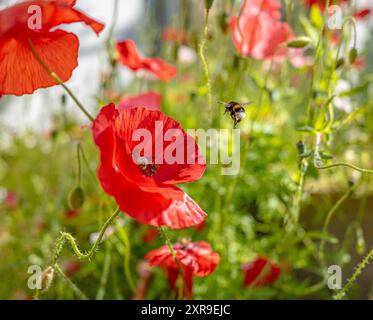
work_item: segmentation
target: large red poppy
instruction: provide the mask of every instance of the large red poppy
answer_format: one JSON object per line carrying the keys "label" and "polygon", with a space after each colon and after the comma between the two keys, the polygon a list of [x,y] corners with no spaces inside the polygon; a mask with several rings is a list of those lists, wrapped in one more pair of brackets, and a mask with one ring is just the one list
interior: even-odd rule
{"label": "large red poppy", "polygon": [[148,253],[145,257],[149,262],[151,266],[161,266],[164,271],[167,272],[169,285],[174,291],[176,288],[176,281],[181,274],[183,275],[185,284],[184,293],[190,297],[192,293],[192,279],[193,275],[199,277],[204,277],[214,272],[220,261],[220,257],[218,253],[214,252],[209,244],[205,241],[201,241],[193,243],[188,241],[181,242],[173,245],[176,261],[172,255],[168,246],[161,247]]}
{"label": "large red poppy", "polygon": [[[193,226],[202,222],[206,216],[205,212],[183,191],[174,185],[194,181],[201,177],[205,169],[206,164],[193,138],[186,134],[178,123],[161,112],[144,108],[130,108],[120,112],[111,104],[102,108],[94,122],[92,128],[94,139],[101,152],[101,160],[98,173],[99,179],[103,188],[107,193],[115,198],[122,211],[126,213],[140,222],[155,226],[166,226],[177,229]],[[134,135],[145,133],[149,134],[135,142]]]}
{"label": "large red poppy", "polygon": [[143,107],[145,107],[152,110],[160,110],[161,104],[161,95],[156,92],[150,91],[145,93],[144,93],[134,96],[126,96],[122,97],[122,98],[118,105],[118,110],[121,111],[128,108]]}
{"label": "large red poppy", "polygon": [[264,257],[257,257],[254,261],[247,263],[242,266],[242,270],[244,273],[244,286],[253,286],[258,287],[263,286],[267,286],[275,282],[278,278],[280,276],[281,270],[275,263],[270,261]]}
{"label": "large red poppy", "polygon": [[292,64],[299,65],[299,59],[302,54],[302,50],[290,50],[280,46],[294,38],[294,34],[291,28],[287,23],[280,21],[281,15],[280,11],[281,7],[281,3],[277,0],[246,0],[243,5],[240,11],[240,15],[232,18],[230,24],[232,32],[233,42],[239,54],[244,57],[250,56],[259,60],[270,59],[274,58],[278,61],[282,61],[288,55],[292,62],[293,58],[297,60]]}
{"label": "large red poppy", "polygon": [[[59,29],[55,29],[58,25],[78,22],[82,22],[89,26],[98,34],[102,31],[104,25],[92,19],[73,7],[76,1],[68,0],[40,0],[38,1],[25,1],[0,11],[0,94],[24,95],[33,93],[36,89],[50,87],[57,84],[44,69],[36,59],[29,45],[30,40],[41,58],[63,81],[68,81],[77,65],[79,41],[76,35]],[[40,19],[41,24],[31,24],[36,21],[31,17],[38,12],[42,13]],[[34,27],[41,29],[30,29],[29,24]],[[33,8],[40,8],[40,11],[33,11]]]}
{"label": "large red poppy", "polygon": [[177,70],[173,65],[167,63],[161,59],[156,57],[154,58],[145,58],[141,57],[137,50],[135,42],[130,39],[128,39],[117,43],[117,51],[119,55],[119,61],[124,65],[134,71],[145,70],[153,74],[162,81],[167,82],[171,80],[176,74]]}

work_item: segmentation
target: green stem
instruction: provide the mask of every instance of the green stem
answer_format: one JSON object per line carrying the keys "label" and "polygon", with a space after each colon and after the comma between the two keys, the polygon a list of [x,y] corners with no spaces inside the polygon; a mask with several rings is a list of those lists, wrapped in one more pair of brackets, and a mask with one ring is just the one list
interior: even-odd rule
{"label": "green stem", "polygon": [[45,63],[37,52],[30,38],[28,38],[28,43],[33,54],[40,64],[51,77],[60,85],[64,88],[67,93],[73,100],[81,111],[85,114],[88,119],[93,122],[94,121],[94,117],[85,109],[83,105],[73,93],[69,88],[56,73],[51,70],[49,66]]}
{"label": "green stem", "polygon": [[314,62],[311,69],[311,78],[309,90],[309,97],[307,107],[306,115],[308,123],[309,124],[311,120],[311,105],[313,98],[313,92],[314,88],[315,78],[316,67],[320,51],[321,51],[321,46],[323,33],[328,16],[328,10],[330,3],[331,0],[326,0],[325,2],[326,4],[324,14],[323,23],[321,29],[319,33],[318,40],[315,51],[315,57]]}
{"label": "green stem", "polygon": [[84,300],[88,300],[88,298],[69,278],[65,274],[57,263],[55,263],[54,266],[53,266],[56,271],[63,279],[66,283],[76,295],[79,299]]}
{"label": "green stem", "polygon": [[82,158],[87,170],[88,170],[89,174],[96,184],[99,185],[99,183],[97,177],[90,167],[88,160],[85,154],[85,152],[83,147],[79,142],[80,155],[81,153]]}
{"label": "green stem", "polygon": [[123,261],[124,270],[124,274],[126,278],[130,288],[134,293],[136,290],[136,286],[135,286],[130,267],[131,251],[131,246],[129,238],[127,233],[125,229],[118,223],[117,222],[117,227],[119,236],[123,243],[124,248],[123,251],[124,260]]}
{"label": "green stem", "polygon": [[296,194],[294,207],[293,222],[298,225],[300,213],[301,207],[302,197],[306,173],[307,173],[308,165],[307,161],[303,158],[299,169],[299,179]]}
{"label": "green stem", "polygon": [[[327,214],[323,227],[323,233],[326,234],[332,218],[341,205],[345,202],[358,186],[358,183],[356,183],[350,187],[334,205],[329,211]],[[319,250],[320,258],[324,265],[325,265],[325,259],[324,261],[325,255],[324,256],[325,242],[325,238],[322,238],[320,244]]]}
{"label": "green stem", "polygon": [[208,110],[210,118],[212,119],[212,102],[211,85],[208,66],[207,61],[204,54],[205,45],[207,40],[208,25],[209,17],[209,10],[206,10],[204,27],[203,30],[203,35],[201,43],[200,43],[198,52],[202,63],[203,65],[206,81],[206,85],[208,100]]}
{"label": "green stem", "polygon": [[345,285],[338,293],[333,299],[340,300],[344,297],[347,292],[353,285],[357,279],[360,274],[367,265],[372,258],[373,260],[373,249],[371,249],[369,253],[365,256],[361,263],[358,265],[350,279],[349,279]]}
{"label": "green stem", "polygon": [[81,160],[81,152],[80,143],[78,143],[77,146],[77,158],[78,174],[77,178],[78,180],[78,186],[81,187],[82,177]]}
{"label": "green stem", "polygon": [[96,295],[96,300],[101,300],[104,298],[106,290],[110,268],[111,262],[111,258],[112,246],[110,242],[108,240],[106,247],[106,251],[104,261],[103,271],[101,277],[100,281],[100,285]]}
{"label": "green stem", "polygon": [[361,168],[352,164],[351,164],[344,162],[339,162],[333,164],[320,167],[320,166],[315,165],[316,168],[321,170],[333,168],[338,167],[347,167],[353,169],[362,173],[369,174],[373,174],[373,170],[372,170]]}
{"label": "green stem", "polygon": [[168,247],[175,262],[182,276],[183,282],[183,286],[185,287],[184,275],[184,271],[182,266],[177,258],[177,256],[173,248],[172,242],[171,241],[168,236],[164,227],[160,227],[158,228],[162,236],[165,240],[166,244]]}
{"label": "green stem", "polygon": [[75,254],[81,259],[89,259],[94,256],[107,228],[112,222],[119,214],[122,211],[118,208],[109,218],[104,224],[101,229],[99,235],[97,239],[90,250],[86,253],[82,253],[78,247],[75,239],[70,233],[62,232],[60,237],[57,241],[55,249],[54,254],[53,262],[56,263],[60,255],[65,242],[65,240],[69,242]]}

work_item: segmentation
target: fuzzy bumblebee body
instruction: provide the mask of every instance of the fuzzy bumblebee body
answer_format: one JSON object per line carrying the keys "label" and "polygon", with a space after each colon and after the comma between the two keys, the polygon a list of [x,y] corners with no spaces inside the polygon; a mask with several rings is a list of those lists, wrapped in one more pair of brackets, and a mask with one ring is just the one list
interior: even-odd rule
{"label": "fuzzy bumblebee body", "polygon": [[230,103],[220,102],[225,105],[225,110],[224,114],[229,113],[234,123],[234,128],[236,128],[237,124],[243,120],[246,116],[245,106],[246,107],[251,103],[241,103],[233,101],[229,102]]}

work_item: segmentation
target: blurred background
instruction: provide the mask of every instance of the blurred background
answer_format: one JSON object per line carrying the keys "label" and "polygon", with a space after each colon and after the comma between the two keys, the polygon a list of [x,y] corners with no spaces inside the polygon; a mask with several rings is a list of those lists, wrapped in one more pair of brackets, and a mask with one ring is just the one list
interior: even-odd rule
{"label": "blurred background", "polygon": [[[211,75],[214,110],[213,127],[232,129],[232,122],[217,101],[254,101],[246,120],[241,123],[241,169],[238,176],[230,177],[220,175],[221,166],[210,165],[201,181],[183,187],[203,208],[209,215],[205,225],[193,229],[169,232],[174,242],[184,237],[209,241],[222,258],[217,271],[209,277],[196,280],[194,294],[195,299],[330,299],[333,294],[325,285],[325,265],[340,265],[343,271],[343,283],[348,278],[356,265],[373,245],[373,186],[371,177],[346,168],[318,171],[310,163],[302,196],[301,216],[296,235],[288,235],[283,225],[293,207],[299,181],[299,160],[295,143],[303,139],[309,149],[313,149],[314,137],[298,130],[304,122],[310,75],[309,65],[296,69],[287,61],[275,66],[266,84],[265,77],[269,62],[240,57],[233,46],[229,26],[230,17],[238,14],[241,2],[233,0],[215,0],[209,24],[206,53]],[[116,205],[97,185],[95,174],[98,163],[98,151],[93,144],[87,122],[61,88],[40,89],[33,95],[19,97],[4,96],[0,100],[0,278],[0,299],[31,299],[34,293],[27,288],[28,266],[35,264],[48,267],[59,231],[69,231],[76,237],[82,248],[87,250],[103,220]],[[108,26],[99,37],[82,24],[63,26],[78,35],[80,40],[79,64],[67,84],[93,114],[109,101],[151,90],[162,94],[162,111],[188,128],[207,128],[205,78],[198,54],[204,22],[204,0],[118,0],[118,9],[114,11],[115,0],[80,0],[76,7]],[[159,268],[150,269],[142,258],[147,252],[165,243],[154,228],[141,225],[124,215],[110,231],[95,260],[90,263],[80,261],[66,248],[61,263],[67,275],[91,298],[124,299],[136,298],[159,299],[176,298],[168,288],[166,278]],[[351,162],[365,168],[373,168],[373,14],[357,21],[357,37],[360,65],[343,67],[335,77],[335,130],[324,138],[324,151],[338,160]],[[114,40],[133,38],[143,56],[159,56],[178,67],[178,76],[168,84],[157,82],[140,73],[135,74],[123,66],[118,66],[111,87],[102,85],[110,66],[106,47],[110,27],[115,20]],[[242,264],[254,259],[258,255],[267,256],[281,267],[281,276],[274,285],[261,288],[243,286]],[[312,12],[305,1],[282,0],[282,15],[299,36],[316,34],[321,13]],[[83,208],[79,211],[68,209],[67,196],[76,181],[76,143],[82,143],[85,152],[84,187],[86,198]],[[329,75],[328,66],[337,49],[330,32],[326,36],[326,44],[316,78],[315,108],[321,107],[325,101],[325,82]],[[349,298],[373,298],[373,270],[369,266],[361,275]],[[75,299],[74,293],[58,277],[48,292],[40,298],[59,299]],[[165,37],[166,30],[180,30],[188,34],[188,40],[181,42]],[[359,0],[344,9],[349,13],[358,8],[373,8],[372,1]],[[336,212],[326,235],[322,230],[326,216],[331,211]],[[318,254],[320,241],[326,241],[326,261],[320,261]],[[0,0],[0,10],[18,2]],[[283,238],[287,240],[280,249],[277,245]],[[343,55],[349,46],[344,46]]]}

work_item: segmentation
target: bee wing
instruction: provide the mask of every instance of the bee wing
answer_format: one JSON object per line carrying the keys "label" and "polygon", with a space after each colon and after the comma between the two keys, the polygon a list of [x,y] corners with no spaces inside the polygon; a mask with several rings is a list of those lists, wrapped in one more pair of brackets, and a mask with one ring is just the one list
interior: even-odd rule
{"label": "bee wing", "polygon": [[252,104],[253,103],[251,100],[250,102],[242,103],[239,104],[243,107],[246,107]]}

